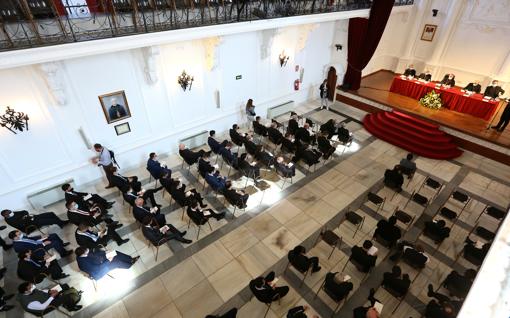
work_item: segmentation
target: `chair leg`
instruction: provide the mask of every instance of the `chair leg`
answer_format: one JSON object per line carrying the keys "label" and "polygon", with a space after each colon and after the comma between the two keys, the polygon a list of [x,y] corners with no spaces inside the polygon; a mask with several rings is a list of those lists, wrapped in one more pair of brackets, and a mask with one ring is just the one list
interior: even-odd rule
{"label": "chair leg", "polygon": [[198,225],[197,238],[196,240],[200,239],[199,238],[200,231],[201,227],[202,226]]}
{"label": "chair leg", "polygon": [[308,269],[306,273],[304,275],[301,281],[299,288],[301,288],[304,282],[304,281],[306,278],[308,274],[311,270],[312,269]]}
{"label": "chair leg", "polygon": [[345,272],[344,271],[347,266],[349,262],[349,258],[346,263],[342,269],[341,272]]}
{"label": "chair leg", "polygon": [[336,247],[336,245],[332,245],[332,249],[331,252],[328,257],[328,261],[330,259]]}
{"label": "chair leg", "polygon": [[264,318],[267,316],[267,312],[268,313],[271,306],[271,302],[268,306],[266,303],[267,309],[264,315]]}
{"label": "chair leg", "polygon": [[212,227],[209,221],[207,223],[209,226],[211,231],[212,231]]}
{"label": "chair leg", "polygon": [[314,297],[315,300],[318,296],[318,294],[323,287],[325,283],[325,279],[317,291],[315,296]]}
{"label": "chair leg", "polygon": [[399,301],[396,307],[393,309],[392,314],[396,312],[396,311],[399,307],[400,305],[403,301],[405,297],[405,294]]}
{"label": "chair leg", "polygon": [[184,218],[185,208],[183,205],[182,209],[182,213],[181,220],[185,219]]}
{"label": "chair leg", "polygon": [[157,246],[156,249],[155,261],[157,262],[158,257],[159,253],[159,246]]}

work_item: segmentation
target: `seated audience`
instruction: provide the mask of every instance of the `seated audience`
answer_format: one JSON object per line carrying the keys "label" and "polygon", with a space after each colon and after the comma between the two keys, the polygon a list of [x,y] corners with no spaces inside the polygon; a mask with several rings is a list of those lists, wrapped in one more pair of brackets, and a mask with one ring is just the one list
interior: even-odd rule
{"label": "seated audience", "polygon": [[399,165],[397,165],[391,170],[387,169],[385,172],[384,177],[384,184],[388,187],[398,192],[402,191],[402,186],[404,181],[402,172]]}
{"label": "seated audience", "polygon": [[298,120],[298,116],[296,113],[292,112],[291,113],[290,120],[289,120],[287,128],[287,133],[288,133],[295,136],[296,132],[297,131],[299,127]]}
{"label": "seated audience", "polygon": [[330,119],[325,123],[320,126],[320,132],[324,133],[327,137],[327,139],[331,139],[333,136],[337,134],[338,124],[339,126],[338,120],[334,119]]}
{"label": "seated audience", "polygon": [[374,246],[369,240],[365,240],[362,247],[356,246],[351,247],[351,254],[350,259],[355,261],[360,267],[357,269],[367,274],[374,265],[375,267],[377,256],[369,254],[369,250]]}
{"label": "seated audience", "polygon": [[310,145],[308,144],[304,144],[298,143],[297,145],[297,149],[295,155],[292,160],[294,162],[298,162],[299,160],[303,160],[307,165],[311,166],[316,164],[320,162],[320,158],[322,155],[318,150],[312,149]]}
{"label": "seated audience", "polygon": [[160,208],[156,206],[157,207],[150,208],[144,205],[145,201],[141,198],[137,198],[135,201],[135,205],[133,207],[133,215],[136,220],[141,223],[146,216],[148,216],[154,218],[158,224],[166,224],[166,220],[165,215],[160,213]]}
{"label": "seated audience", "polygon": [[402,274],[400,266],[393,266],[392,271],[390,272],[385,272],[383,275],[383,280],[381,284],[382,286],[395,292],[397,297],[401,297],[406,294],[410,286],[411,282],[408,274]]}
{"label": "seated audience", "polygon": [[69,242],[65,243],[62,240],[58,235],[53,233],[45,236],[37,236],[29,237],[25,236],[22,232],[18,230],[14,230],[9,233],[8,236],[13,242],[13,246],[15,251],[19,253],[23,251],[30,250],[34,253],[34,257],[39,259],[43,257],[45,253],[43,251],[48,251],[51,249],[55,249],[59,253],[61,257],[65,257],[73,253],[64,248],[70,244]]}
{"label": "seated audience", "polygon": [[413,65],[411,63],[405,70],[403,74],[403,75],[407,77],[412,77],[413,79],[416,75],[416,70],[415,70]]}
{"label": "seated audience", "polygon": [[102,247],[106,247],[109,241],[113,240],[120,246],[128,242],[130,239],[122,239],[116,231],[109,228],[97,231],[98,232],[94,231],[86,224],[81,223],[78,227],[75,232],[75,238],[78,245],[84,247],[91,249],[96,249]]}
{"label": "seated audience", "polygon": [[432,78],[432,76],[430,70],[426,70],[425,72],[419,74],[418,78],[427,82],[430,82]]}
{"label": "seated audience", "polygon": [[226,184],[226,177],[222,177],[218,172],[214,173],[206,173],[205,178],[206,182],[210,185],[213,190],[221,193],[225,190]]}
{"label": "seated audience", "polygon": [[425,314],[425,318],[452,318],[456,317],[459,310],[462,304],[462,301],[452,301],[448,296],[435,292],[434,293],[433,285],[429,284],[428,287],[428,291],[427,295],[434,298],[427,304]]}
{"label": "seated audience", "polygon": [[[163,186],[153,189],[142,189],[139,191],[134,191],[132,187],[130,186],[129,188],[123,195],[124,200],[130,204],[132,206],[134,206],[136,198],[141,198],[150,201],[152,207],[156,207],[160,208],[162,206],[156,202],[154,194],[163,189]],[[168,175],[168,172],[164,173]]]}
{"label": "seated audience", "polygon": [[203,218],[207,220],[212,217],[216,219],[216,220],[220,220],[224,218],[225,216],[225,212],[219,213],[217,213],[211,209],[204,209],[200,207],[197,201],[192,201],[188,207],[187,209],[187,213],[190,218],[197,219],[197,220]]}
{"label": "seated audience", "polygon": [[482,264],[485,257],[489,250],[492,243],[493,242],[488,242],[484,244],[480,247],[478,243],[473,241],[468,237],[465,241],[464,252],[464,256],[475,262],[475,265],[480,265]]}
{"label": "seated audience", "polygon": [[111,181],[114,186],[118,188],[120,192],[124,193],[128,191],[130,187],[134,190],[136,191],[140,191],[141,189],[141,182],[138,181],[138,177],[136,176],[126,177],[122,175],[119,173],[117,168],[113,166],[112,170],[113,174],[111,178]]}
{"label": "seated audience", "polygon": [[282,139],[284,138],[282,134],[278,129],[278,125],[276,122],[272,122],[270,127],[267,130],[270,141],[276,145],[280,145],[282,143]]}
{"label": "seated audience", "polygon": [[184,161],[190,165],[194,164],[207,152],[204,150],[200,150],[196,152],[189,149],[183,144],[181,144],[183,143],[179,144],[179,154],[184,160]]}
{"label": "seated audience", "polygon": [[389,243],[389,247],[394,246],[396,242],[400,239],[401,235],[401,229],[396,226],[397,222],[397,218],[395,216],[391,216],[388,220],[382,219],[377,223],[377,226],[373,236],[375,238],[379,236]]}
{"label": "seated audience", "polygon": [[443,286],[451,292],[454,291],[456,296],[462,298],[466,297],[472,285],[477,274],[476,270],[470,269],[466,269],[463,276],[456,271],[454,269],[446,278],[443,283]]}
{"label": "seated audience", "polygon": [[246,139],[246,134],[241,132],[240,129],[240,127],[236,124],[235,123],[229,131],[229,134],[231,138],[232,142],[239,146],[242,146],[244,143]]}
{"label": "seated audience", "polygon": [[14,211],[7,209],[2,210],[1,214],[4,218],[7,224],[23,232],[27,231],[29,233],[36,229],[45,226],[54,225],[58,225],[61,229],[70,221],[65,221],[59,218],[56,214],[52,212],[48,212],[37,214],[29,214],[26,210],[18,211]]}
{"label": "seated audience", "polygon": [[353,290],[353,283],[348,280],[349,277],[346,275],[342,275],[337,272],[329,272],[326,276],[324,285],[324,289],[327,294],[333,299],[338,302],[347,297],[349,293]]}
{"label": "seated audience", "polygon": [[295,153],[297,148],[295,142],[294,136],[289,133],[286,133],[284,138],[282,138],[281,143],[282,144],[281,149],[282,151],[290,153]]}
{"label": "seated audience", "polygon": [[258,300],[267,304],[282,298],[289,293],[289,287],[287,286],[276,287],[275,283],[272,282],[275,280],[275,272],[271,272],[265,277],[258,277],[252,280],[249,285],[251,290],[254,295]]}
{"label": "seated audience", "polygon": [[264,165],[269,168],[273,168],[275,162],[275,158],[273,154],[269,151],[264,149],[264,147],[260,147],[259,151],[254,155],[254,158]]}
{"label": "seated audience", "polygon": [[446,74],[443,78],[441,82],[439,83],[445,87],[450,88],[455,86],[455,75],[453,74]]}
{"label": "seated audience", "polygon": [[331,145],[329,141],[323,133],[318,133],[317,140],[318,147],[319,151],[323,153],[323,158],[326,160],[335,152],[336,148]]}
{"label": "seated audience", "polygon": [[217,165],[212,165],[210,162],[209,154],[208,153],[204,153],[204,154],[199,160],[198,170],[201,176],[204,177],[206,173],[213,172],[218,169]]}
{"label": "seated audience", "polygon": [[79,246],[75,251],[77,263],[80,270],[86,273],[95,280],[99,280],[100,279],[111,271],[118,268],[125,269],[130,268],[140,258],[139,256],[133,257],[118,251],[114,251],[106,253],[105,251],[100,249],[92,250]]}
{"label": "seated audience", "polygon": [[296,170],[295,164],[293,162],[285,163],[283,157],[278,157],[276,161],[275,167],[277,172],[282,176],[286,178],[290,178],[294,176],[295,176]]}
{"label": "seated audience", "polygon": [[434,240],[436,244],[440,243],[449,236],[450,232],[450,228],[446,227],[446,222],[443,220],[431,220],[433,221],[429,221],[425,222],[425,225],[424,234]]}
{"label": "seated audience", "polygon": [[267,127],[262,124],[261,123],[261,118],[260,116],[256,116],[255,121],[253,121],[253,124],[254,132],[259,135],[266,136],[267,136]]}
{"label": "seated audience", "polygon": [[315,135],[313,135],[310,131],[310,124],[306,121],[303,127],[299,127],[294,134],[296,142],[299,141],[303,143],[311,144],[315,142]]}
{"label": "seated audience", "polygon": [[174,239],[183,243],[188,244],[192,243],[192,241],[184,238],[186,231],[181,232],[172,225],[168,224],[161,226],[155,222],[152,218],[146,217],[143,221],[142,233],[146,239],[150,241],[154,246],[159,246],[170,240]]}
{"label": "seated audience", "polygon": [[338,140],[344,144],[346,144],[352,142],[353,138],[353,136],[351,132],[346,128],[345,127],[345,123],[341,122],[339,125],[337,132],[338,136]]}
{"label": "seated audience", "polygon": [[416,268],[424,268],[426,264],[429,260],[429,257],[425,254],[422,246],[418,244],[415,246],[411,243],[406,241],[402,241],[397,244],[397,252],[389,258],[393,261],[398,261],[402,257],[403,257]]}
{"label": "seated audience", "polygon": [[248,154],[244,153],[238,158],[238,161],[239,169],[243,171],[248,176],[254,179],[254,180],[258,180],[260,177],[260,168],[257,164],[257,161],[253,160],[252,156]]}
{"label": "seated audience", "polygon": [[298,245],[293,250],[289,251],[288,255],[288,259],[291,264],[301,272],[305,272],[311,267],[312,273],[320,271],[321,267],[319,265],[319,261],[318,257],[310,257],[306,256],[306,250],[304,246]]}
{"label": "seated audience", "polygon": [[229,202],[233,204],[242,209],[246,207],[247,205],[247,201],[250,195],[246,193],[242,190],[236,189],[232,187],[232,183],[230,180],[226,182],[226,186],[225,190],[223,194],[227,200]]}
{"label": "seated audience", "polygon": [[225,147],[226,143],[227,145],[228,140],[225,140],[220,143],[215,138],[215,134],[216,134],[215,130],[211,130],[209,133],[208,141],[207,141],[210,148],[213,153],[218,153],[221,148]]}
{"label": "seated audience", "polygon": [[481,91],[481,87],[480,82],[476,80],[476,81],[470,83],[465,87],[463,89],[464,91],[478,93],[478,95]]}
{"label": "seated audience", "polygon": [[68,202],[73,201],[77,203],[81,206],[85,206],[89,208],[92,208],[96,206],[104,210],[109,209],[114,205],[115,201],[108,202],[107,200],[96,194],[80,192],[75,191],[70,184],[67,183],[61,186],[62,190],[65,192],[65,201]]}
{"label": "seated audience", "polygon": [[374,306],[377,302],[381,302],[373,296],[375,296],[375,289],[371,288],[369,293],[368,300],[371,304],[368,306],[362,306],[354,308],[353,313],[353,317],[356,318],[379,318],[380,314]]}
{"label": "seated audience", "polygon": [[63,271],[55,257],[48,254],[44,255],[43,259],[32,259],[32,250],[26,250],[19,253],[18,254],[19,261],[18,262],[17,273],[20,278],[26,281],[37,283],[35,284],[42,282],[46,276],[51,276],[52,280],[57,280],[65,278],[71,275],[63,273]]}
{"label": "seated audience", "polygon": [[498,84],[500,83],[496,80],[492,80],[491,85],[487,86],[484,92],[484,96],[487,96],[493,98],[497,98],[505,93],[505,92]]}
{"label": "seated audience", "polygon": [[401,172],[405,174],[409,177],[413,174],[415,173],[416,169],[417,169],[416,164],[413,160],[412,162],[413,156],[411,153],[408,153],[406,157],[406,158],[401,159],[399,165],[401,169]]}
{"label": "seated audience", "polygon": [[[306,311],[310,308],[306,305],[302,306],[298,306],[290,309],[287,314],[286,317],[289,318],[305,318],[309,317],[306,313]],[[313,315],[312,318],[320,318],[316,315]]]}
{"label": "seated audience", "polygon": [[107,214],[102,214],[100,210],[95,209],[93,210],[86,209],[81,209],[77,203],[70,201],[66,205],[68,211],[67,216],[71,223],[78,225],[81,223],[89,224],[91,226],[97,225],[103,222],[115,229],[121,227],[122,225],[108,217],[107,218]]}
{"label": "seated audience", "polygon": [[162,164],[158,161],[158,157],[156,153],[152,152],[149,154],[149,158],[147,162],[147,166],[146,167],[149,172],[155,179],[159,179],[162,175],[165,172],[169,172],[171,175],[171,170],[165,165],[160,165]]}
{"label": "seated audience", "polygon": [[238,168],[238,153],[232,153],[231,149],[232,149],[233,144],[230,142],[226,142],[228,143],[224,147],[219,150],[219,153],[227,164],[232,165],[233,168],[236,169]]}
{"label": "seated audience", "polygon": [[186,184],[182,183],[180,179],[171,179],[168,190],[167,190],[175,201],[177,201],[181,206],[185,206],[189,205],[193,201],[198,201],[198,202],[202,208],[208,206],[203,201],[201,194],[197,192],[197,190],[193,188],[186,190]]}
{"label": "seated audience", "polygon": [[251,135],[247,135],[245,139],[244,145],[247,153],[248,153],[253,156],[254,156],[259,152],[262,147],[261,145],[258,145],[253,142],[253,138]]}
{"label": "seated audience", "polygon": [[25,311],[39,316],[41,312],[44,312],[51,308],[57,308],[61,306],[70,311],[79,311],[82,307],[79,303],[81,299],[81,290],[80,292],[66,284],[60,284],[62,290],[58,291],[55,289],[43,290],[37,289],[33,283],[28,282],[24,282],[19,285],[18,290],[19,291],[18,300],[21,306]]}

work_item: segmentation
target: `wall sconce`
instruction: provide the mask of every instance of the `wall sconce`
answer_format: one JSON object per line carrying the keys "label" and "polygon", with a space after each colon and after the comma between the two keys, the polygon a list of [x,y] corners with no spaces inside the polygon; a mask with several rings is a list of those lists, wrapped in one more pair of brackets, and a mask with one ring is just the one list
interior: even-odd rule
{"label": "wall sconce", "polygon": [[8,105],[4,115],[0,116],[0,126],[6,128],[13,133],[17,135],[16,130],[21,132],[25,130],[23,129],[29,130],[28,122],[29,118],[28,115],[22,112],[17,112],[12,109]]}
{"label": "wall sconce", "polygon": [[185,92],[189,85],[189,90],[191,90],[192,84],[194,80],[194,77],[189,75],[183,70],[182,74],[179,76],[178,77],[178,82],[179,84]]}
{"label": "wall sconce", "polygon": [[281,51],[283,52],[279,55],[279,59],[281,67],[285,66],[287,63],[290,57],[289,56],[285,54],[285,51]]}
{"label": "wall sconce", "polygon": [[438,9],[432,9],[433,17],[436,17],[438,13]]}
{"label": "wall sconce", "polygon": [[337,50],[342,50],[343,46],[340,44],[335,44],[336,50],[339,51]]}

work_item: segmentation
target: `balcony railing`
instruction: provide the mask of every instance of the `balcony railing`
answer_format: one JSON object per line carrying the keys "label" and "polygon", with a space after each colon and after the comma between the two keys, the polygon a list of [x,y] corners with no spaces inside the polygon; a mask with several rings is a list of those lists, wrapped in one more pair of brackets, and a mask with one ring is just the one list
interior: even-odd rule
{"label": "balcony railing", "polygon": [[[371,8],[371,0],[201,0],[0,0],[0,51],[4,51],[93,40],[154,32],[221,24],[332,12],[336,12]],[[412,5],[415,0],[396,0],[394,5]]]}

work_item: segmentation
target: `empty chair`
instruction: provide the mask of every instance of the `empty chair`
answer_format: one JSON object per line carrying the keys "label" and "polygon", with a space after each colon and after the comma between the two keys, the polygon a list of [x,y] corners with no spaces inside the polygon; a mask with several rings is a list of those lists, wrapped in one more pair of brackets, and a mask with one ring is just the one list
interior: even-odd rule
{"label": "empty chair", "polygon": [[454,211],[445,206],[444,206],[440,209],[439,214],[445,218],[446,218],[451,221],[455,221],[458,217],[458,214]]}
{"label": "empty chair", "polygon": [[425,208],[428,206],[429,202],[429,200],[425,197],[419,193],[415,192],[413,192],[409,199],[407,201],[404,207],[404,209],[406,208],[410,201],[412,201],[416,203]]}
{"label": "empty chair", "polygon": [[383,209],[386,198],[383,198],[376,194],[372,192],[369,192],[367,197],[369,202],[370,202],[376,205],[377,207],[376,212],[377,214],[380,209]]}
{"label": "empty chair", "polygon": [[474,232],[480,237],[488,241],[494,240],[496,233],[493,232],[482,226],[476,226]]}
{"label": "empty chair", "polygon": [[347,221],[352,224],[356,226],[354,232],[353,236],[354,238],[357,232],[357,231],[361,229],[363,225],[365,218],[365,216],[361,216],[358,214],[352,211],[350,211],[345,214],[344,219],[340,224],[341,224],[345,221]]}
{"label": "empty chair", "polygon": [[331,253],[329,254],[328,259],[330,259],[336,247],[340,247],[342,243],[342,238],[332,231],[325,228],[323,229],[322,229],[318,236],[314,245],[315,246],[321,238],[324,242],[325,242],[332,247]]}
{"label": "empty chair", "polygon": [[459,213],[458,214],[459,217],[468,205],[470,203],[471,199],[468,195],[464,193],[457,190],[451,194],[450,199],[452,199],[462,204],[462,207]]}
{"label": "empty chair", "polygon": [[423,187],[427,187],[435,191],[431,199],[429,200],[434,200],[434,199],[442,189],[443,185],[442,183],[434,179],[429,176],[428,175],[420,187],[417,192],[418,194]]}
{"label": "empty chair", "polygon": [[414,215],[412,216],[407,213],[404,211],[399,209],[399,207],[396,207],[393,216],[395,216],[397,219],[399,221],[405,225],[406,225],[406,231],[411,226],[414,221],[415,217]]}
{"label": "empty chair", "polygon": [[475,222],[477,222],[484,213],[499,221],[503,220],[506,215],[506,212],[504,211],[489,205],[487,205],[477,218]]}

